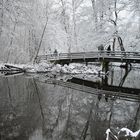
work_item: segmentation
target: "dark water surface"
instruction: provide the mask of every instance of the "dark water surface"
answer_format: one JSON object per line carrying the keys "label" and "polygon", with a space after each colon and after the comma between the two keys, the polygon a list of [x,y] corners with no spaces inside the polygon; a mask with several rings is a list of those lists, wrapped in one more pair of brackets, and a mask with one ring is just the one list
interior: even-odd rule
{"label": "dark water surface", "polygon": [[[120,99],[110,99],[106,100],[104,96],[100,99],[97,95],[98,90],[95,90],[96,94],[91,94],[54,84],[48,84],[40,80],[41,76],[36,77],[24,75],[19,76],[5,77],[0,77],[0,139],[3,140],[105,140],[105,132],[107,128],[114,128],[116,131],[123,127],[127,127],[134,131],[140,129],[140,103],[138,102],[128,101]],[[140,81],[139,72],[133,71],[128,78],[123,84],[124,86],[129,87],[140,88]],[[124,72],[120,73],[120,71],[114,71],[115,75],[113,79],[113,84],[118,85],[121,78]],[[110,75],[109,78],[108,85],[112,81]]]}

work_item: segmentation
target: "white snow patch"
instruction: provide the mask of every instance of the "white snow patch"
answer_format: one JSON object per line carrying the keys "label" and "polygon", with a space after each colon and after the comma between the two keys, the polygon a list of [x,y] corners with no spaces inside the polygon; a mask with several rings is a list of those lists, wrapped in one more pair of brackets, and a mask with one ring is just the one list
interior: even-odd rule
{"label": "white snow patch", "polygon": [[106,136],[107,134],[106,139],[107,140],[109,140],[109,133],[112,131],[109,129],[106,130]]}
{"label": "white snow patch", "polygon": [[133,137],[137,137],[140,133],[140,130],[137,131],[132,134]]}
{"label": "white snow patch", "polygon": [[127,128],[123,128],[117,133],[120,134],[120,132],[126,132],[125,136],[127,137],[128,136],[133,137],[137,137],[140,132],[140,130],[136,131],[137,132],[133,132],[129,129]]}
{"label": "white snow patch", "polygon": [[117,133],[120,134],[120,132],[124,132],[125,131],[126,132],[125,136],[127,137],[128,136],[132,136],[133,132],[127,128],[123,128]]}

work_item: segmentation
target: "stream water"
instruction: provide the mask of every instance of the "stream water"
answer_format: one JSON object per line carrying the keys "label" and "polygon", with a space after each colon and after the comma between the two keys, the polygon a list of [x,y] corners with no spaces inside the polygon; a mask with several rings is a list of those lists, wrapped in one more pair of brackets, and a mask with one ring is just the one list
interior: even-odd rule
{"label": "stream water", "polygon": [[[95,90],[95,94],[90,94],[85,91],[77,90],[67,87],[55,84],[48,84],[44,79],[48,77],[44,75],[36,75],[32,76],[26,75],[20,75],[16,76],[7,76],[9,77],[1,76],[0,79],[0,139],[3,140],[105,140],[105,132],[107,128],[112,128],[116,131],[123,127],[127,127],[134,131],[140,129],[140,102],[135,100],[131,101],[125,100],[118,98],[114,99],[110,98],[107,101],[103,95],[99,100],[98,91],[99,90]],[[111,71],[107,79],[107,85],[115,85],[119,86],[121,84],[120,86],[140,89],[140,83],[139,70],[131,70],[125,79],[124,77],[125,71],[121,69]],[[99,77],[98,81],[102,79]],[[124,80],[124,82],[121,82],[123,78]]]}

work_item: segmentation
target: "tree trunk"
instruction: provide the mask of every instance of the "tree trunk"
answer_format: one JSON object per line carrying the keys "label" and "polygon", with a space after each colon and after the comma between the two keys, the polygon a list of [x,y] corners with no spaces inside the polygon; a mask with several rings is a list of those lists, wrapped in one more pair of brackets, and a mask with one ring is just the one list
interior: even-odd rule
{"label": "tree trunk", "polygon": [[115,50],[116,38],[118,34],[117,25],[118,18],[117,11],[117,0],[115,0],[114,3],[114,13],[115,19],[110,19],[114,26],[114,33],[113,44],[112,48],[114,52]]}
{"label": "tree trunk", "polygon": [[75,0],[72,0],[72,10],[73,14],[72,12],[73,24],[73,44],[75,50],[77,47],[77,39],[76,26],[76,9]]}
{"label": "tree trunk", "polygon": [[97,26],[98,22],[97,16],[96,5],[96,1],[95,0],[91,0],[92,4],[93,13],[93,17],[95,26],[95,30],[97,30]]}
{"label": "tree trunk", "polygon": [[[10,42],[9,49],[7,57],[6,64],[8,62],[11,55],[11,50],[13,43],[13,41],[14,39],[12,35]],[[17,23],[17,19],[16,19],[13,30],[13,34],[15,32]]]}
{"label": "tree trunk", "polygon": [[140,9],[139,12],[139,32],[138,36],[140,39]]}
{"label": "tree trunk", "polygon": [[3,5],[3,0],[1,0],[1,8],[2,6],[0,13],[0,19],[1,17],[0,22],[0,36],[1,38],[3,24],[3,19],[4,13],[3,8],[4,10]]}
{"label": "tree trunk", "polygon": [[61,0],[62,10],[62,11],[63,25],[66,33],[67,35],[67,39],[68,53],[72,52],[71,51],[71,39],[69,26],[69,22],[66,16],[67,16],[66,13],[66,5],[64,1],[65,0]]}
{"label": "tree trunk", "polygon": [[118,37],[119,47],[120,45],[120,50],[124,52],[125,50],[123,45],[123,41],[122,41],[121,37]]}
{"label": "tree trunk", "polygon": [[39,53],[39,51],[41,47],[43,39],[46,29],[48,22],[48,15],[46,21],[44,28],[43,27],[43,31],[41,37],[40,42],[38,47],[34,58],[33,63],[34,65],[37,61],[37,57]]}
{"label": "tree trunk", "polygon": [[3,18],[4,14],[3,7],[3,0],[1,0],[1,6],[2,8],[0,12],[0,19],[1,17],[0,22],[0,36],[1,38],[3,24]]}

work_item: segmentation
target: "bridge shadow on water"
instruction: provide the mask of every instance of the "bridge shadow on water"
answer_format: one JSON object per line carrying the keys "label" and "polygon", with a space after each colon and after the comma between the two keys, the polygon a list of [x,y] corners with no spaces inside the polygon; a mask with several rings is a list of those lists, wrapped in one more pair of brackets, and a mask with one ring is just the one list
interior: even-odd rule
{"label": "bridge shadow on water", "polygon": [[[53,79],[44,81],[47,83],[54,84],[62,86],[67,87],[85,92],[98,95],[98,97],[99,101],[102,97],[105,97],[105,100],[108,101],[108,98],[113,99],[111,100],[120,99],[131,101],[134,101],[139,102],[140,100],[140,90],[139,86],[135,87],[129,85],[132,85],[130,84],[125,85],[125,81],[127,81],[127,77],[129,77],[129,73],[130,73],[132,69],[131,68],[127,69],[120,69],[123,70],[123,74],[118,73],[120,74],[116,76],[115,76],[114,73],[116,71],[112,70],[110,71],[109,75],[99,76],[97,80],[94,80],[94,77],[92,80],[87,78],[81,78],[84,76],[76,75],[71,78],[66,79],[68,80],[63,81],[63,79],[59,80]],[[118,79],[116,81],[115,77]],[[134,80],[130,81],[133,82],[133,81]],[[114,83],[117,82],[117,84]],[[90,78],[90,75],[89,76]]]}
{"label": "bridge shadow on water", "polygon": [[[51,84],[58,85],[74,89],[89,93],[98,95],[98,99],[100,100],[103,96],[107,102],[109,97],[110,99],[114,100],[117,99],[121,99],[130,101],[134,101],[139,102],[140,100],[140,88],[138,85],[137,87],[131,86],[130,87],[131,83],[124,86],[125,80],[126,82],[128,77],[131,72],[133,73],[133,71],[131,67],[123,68],[123,69],[121,68],[118,74],[115,74],[116,68],[114,67],[112,67],[108,69],[109,71],[110,72],[106,75],[100,75],[100,72],[97,79],[97,75],[96,78],[90,79],[92,78],[86,78],[81,74],[73,75],[72,77],[68,75],[65,76],[67,80],[62,79],[64,78],[58,78],[57,76],[52,78],[50,76],[49,80],[46,80],[45,78],[44,82]],[[2,73],[6,76],[22,75],[24,73],[19,72],[13,73],[5,72],[7,73]],[[88,75],[88,77],[92,77],[92,75]],[[59,75],[59,77],[63,76],[61,75]],[[114,83],[117,81],[117,84]],[[118,77],[117,78],[117,79],[114,78]],[[133,82],[133,80],[130,81]]]}

